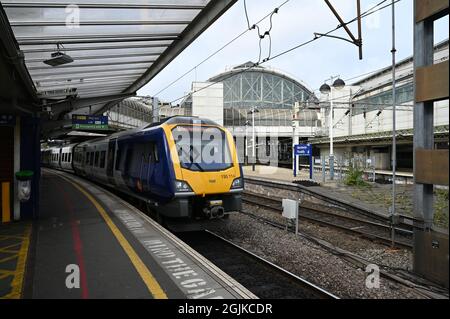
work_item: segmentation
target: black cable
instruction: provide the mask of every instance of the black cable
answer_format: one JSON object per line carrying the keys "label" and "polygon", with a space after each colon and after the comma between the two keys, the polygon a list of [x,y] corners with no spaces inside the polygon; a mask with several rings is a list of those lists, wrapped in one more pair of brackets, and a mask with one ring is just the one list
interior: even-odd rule
{"label": "black cable", "polygon": [[[295,46],[280,53],[262,62],[257,63],[238,72],[232,73],[228,76],[224,78],[219,81],[214,82],[202,88],[180,97],[170,102],[171,103],[175,102],[207,88],[219,82],[222,82],[230,77],[247,71],[255,67],[284,55],[299,48],[307,45],[321,38],[323,36],[319,36]],[[381,5],[388,0],[383,0],[362,14],[361,15],[361,19],[393,5],[389,4],[384,6],[374,11],[373,10]],[[358,17],[357,17],[345,23],[340,25],[324,34],[327,35],[341,28],[345,25],[347,25],[357,21]],[[397,0],[394,4],[399,2],[402,0]]]}
{"label": "black cable", "polygon": [[246,0],[242,1],[244,2],[244,9],[247,22],[248,28],[248,30],[251,30],[249,19],[246,5]]}
{"label": "black cable", "polygon": [[[217,54],[231,44],[248,32],[258,26],[259,22],[260,23],[272,15],[275,10],[277,11],[291,0],[285,0],[284,2],[279,5],[276,9],[267,14],[253,25],[242,32],[234,38],[217,50],[211,54],[206,58],[186,72],[153,95],[154,96],[158,96],[158,95],[166,90],[174,84],[183,78],[188,74]],[[249,23],[248,21],[248,25],[250,25]]]}

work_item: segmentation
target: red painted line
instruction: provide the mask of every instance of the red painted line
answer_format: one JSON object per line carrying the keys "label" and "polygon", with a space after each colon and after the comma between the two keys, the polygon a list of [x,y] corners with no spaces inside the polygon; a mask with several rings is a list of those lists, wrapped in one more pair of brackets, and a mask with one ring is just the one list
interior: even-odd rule
{"label": "red painted line", "polygon": [[59,190],[62,191],[64,198],[64,202],[69,213],[70,218],[70,222],[72,233],[73,244],[73,248],[75,252],[77,262],[80,272],[80,277],[81,299],[88,299],[89,295],[87,281],[87,277],[83,253],[83,247],[79,229],[79,224],[75,218],[73,203],[64,187],[59,187]]}

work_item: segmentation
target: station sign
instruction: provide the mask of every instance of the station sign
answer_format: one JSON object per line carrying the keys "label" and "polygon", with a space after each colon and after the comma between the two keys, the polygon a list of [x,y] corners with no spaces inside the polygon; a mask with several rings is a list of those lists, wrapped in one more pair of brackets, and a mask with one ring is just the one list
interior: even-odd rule
{"label": "station sign", "polygon": [[297,144],[295,145],[294,146],[294,154],[297,156],[312,156],[312,145],[310,144]]}
{"label": "station sign", "polygon": [[108,120],[108,116],[81,115],[73,114],[72,117],[72,129],[81,130],[107,130],[109,129]]}
{"label": "station sign", "polygon": [[0,114],[0,126],[14,126],[16,123],[16,119],[15,115],[10,115]]}

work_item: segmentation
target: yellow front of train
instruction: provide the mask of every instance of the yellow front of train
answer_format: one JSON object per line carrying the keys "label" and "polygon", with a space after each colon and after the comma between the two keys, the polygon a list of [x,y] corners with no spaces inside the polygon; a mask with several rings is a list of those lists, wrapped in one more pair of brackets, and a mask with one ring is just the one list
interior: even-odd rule
{"label": "yellow front of train", "polygon": [[166,135],[175,174],[175,181],[176,197],[189,198],[191,208],[205,217],[212,218],[221,217],[228,212],[239,210],[241,206],[241,198],[240,194],[243,190],[243,178],[239,164],[237,152],[233,138],[229,131],[221,126],[209,121],[194,120],[188,124],[166,124],[162,126]]}

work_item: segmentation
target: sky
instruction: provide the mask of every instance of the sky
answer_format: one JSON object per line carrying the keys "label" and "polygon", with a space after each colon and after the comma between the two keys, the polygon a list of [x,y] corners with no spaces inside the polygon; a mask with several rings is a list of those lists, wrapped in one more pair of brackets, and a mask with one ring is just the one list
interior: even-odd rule
{"label": "sky", "polygon": [[[392,46],[392,12],[390,6],[362,20],[363,60],[359,60],[357,47],[345,41],[323,37],[316,41],[266,63],[262,66],[278,69],[305,83],[311,90],[317,90],[324,81],[332,76],[339,76],[345,80],[388,66],[393,62],[391,52]],[[141,96],[156,95],[163,101],[174,101],[189,92],[193,81],[206,81],[211,77],[232,67],[250,61],[257,62],[259,54],[259,39],[256,30],[251,30],[180,80],[162,92],[158,92],[245,30],[247,26],[243,0],[239,0],[163,70],[146,85],[136,93]],[[279,9],[278,13],[273,15],[271,35],[272,41],[271,56],[309,40],[313,38],[314,32],[323,33],[335,28],[339,23],[323,0],[291,0]],[[397,61],[410,57],[413,52],[413,0],[401,0],[395,4],[396,16],[396,57]],[[285,0],[247,0],[246,3],[250,26],[282,4]],[[356,0],[332,0],[331,2],[344,20],[348,21],[356,17]],[[449,21],[447,16],[435,22],[435,43],[449,38]],[[362,13],[378,4],[381,0],[361,0]],[[269,46],[269,39],[262,39],[262,60],[268,56]],[[259,24],[261,32],[269,29],[270,23],[268,18]],[[336,31],[333,35],[348,37],[343,29]],[[357,36],[357,23],[348,26]]]}

